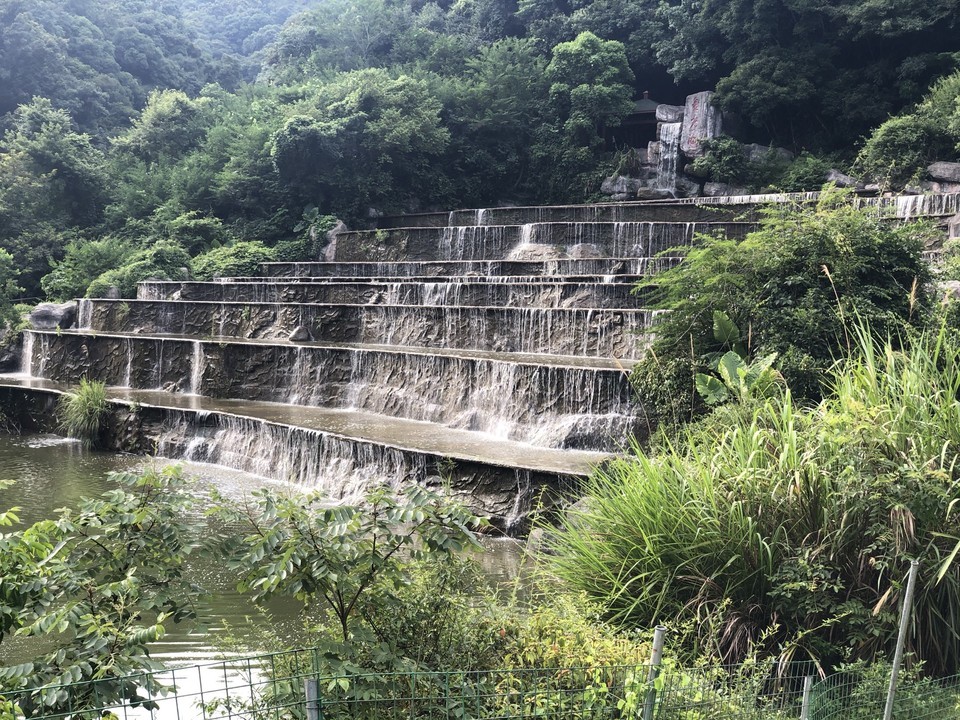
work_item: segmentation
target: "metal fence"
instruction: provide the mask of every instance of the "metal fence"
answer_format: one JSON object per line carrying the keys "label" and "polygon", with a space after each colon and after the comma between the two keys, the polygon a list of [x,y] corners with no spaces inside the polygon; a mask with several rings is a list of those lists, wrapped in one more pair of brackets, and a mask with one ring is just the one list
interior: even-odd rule
{"label": "metal fence", "polygon": [[[648,665],[539,668],[461,672],[401,672],[324,675],[318,651],[304,650],[242,658],[119,678],[126,701],[105,701],[107,687],[115,698],[118,678],[5,693],[5,698],[19,706],[18,716],[48,720],[294,720],[510,720],[524,718],[551,720],[595,720],[622,718],[653,720],[881,720],[888,678],[881,669],[861,669],[816,680],[811,665],[756,664],[727,667],[678,668],[667,662],[653,681]],[[960,682],[955,678],[935,680],[906,677],[901,683],[893,717],[902,720],[960,718]]]}

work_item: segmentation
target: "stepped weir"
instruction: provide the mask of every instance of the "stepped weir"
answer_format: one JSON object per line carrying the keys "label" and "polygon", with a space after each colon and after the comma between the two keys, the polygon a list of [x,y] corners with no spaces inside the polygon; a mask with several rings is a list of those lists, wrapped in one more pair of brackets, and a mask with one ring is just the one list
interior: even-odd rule
{"label": "stepped weir", "polygon": [[[649,432],[642,399],[635,396],[627,376],[647,344],[657,316],[632,289],[638,281],[677,262],[662,251],[694,243],[701,232],[739,238],[755,227],[755,205],[786,198],[754,196],[550,207],[496,208],[380,218],[378,229],[339,234],[329,262],[267,263],[257,277],[224,278],[211,282],[142,282],[133,300],[80,299],[75,328],[25,331],[22,372],[0,376],[0,401],[28,406],[36,416],[48,414],[54,398],[86,378],[105,381],[112,402],[124,409],[112,428],[116,445],[193,461],[214,463],[323,490],[334,498],[352,497],[374,482],[441,484],[505,533],[522,531],[532,510],[570,492],[597,465],[618,454],[629,437]],[[945,217],[959,210],[958,195],[860,199],[884,207],[893,218]],[[816,195],[789,196],[801,202]]]}

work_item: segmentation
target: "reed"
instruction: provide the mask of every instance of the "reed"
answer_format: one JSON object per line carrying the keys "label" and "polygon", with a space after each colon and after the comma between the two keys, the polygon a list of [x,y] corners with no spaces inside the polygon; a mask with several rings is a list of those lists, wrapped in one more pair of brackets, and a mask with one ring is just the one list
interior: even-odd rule
{"label": "reed", "polygon": [[88,448],[96,446],[103,427],[108,405],[104,382],[81,379],[77,391],[63,396],[58,406],[58,416],[60,427],[69,437],[78,439]]}
{"label": "reed", "polygon": [[[960,401],[960,349],[945,332],[921,335],[902,351],[899,343],[876,342],[866,323],[852,323],[850,333],[853,355],[832,372],[832,393],[815,407],[798,408],[789,392],[746,408],[726,407],[674,442],[662,442],[653,456],[634,446],[629,457],[598,470],[589,481],[586,500],[566,514],[562,529],[550,532],[550,566],[562,579],[602,603],[610,617],[622,625],[648,627],[667,620],[688,627],[687,650],[738,662],[755,651],[788,659],[806,656],[824,664],[885,655],[894,640],[902,580],[910,559],[920,558],[922,569],[915,609],[917,624],[908,648],[934,673],[960,670],[960,573],[952,557],[950,504],[960,505]],[[947,563],[940,581],[936,572]]]}

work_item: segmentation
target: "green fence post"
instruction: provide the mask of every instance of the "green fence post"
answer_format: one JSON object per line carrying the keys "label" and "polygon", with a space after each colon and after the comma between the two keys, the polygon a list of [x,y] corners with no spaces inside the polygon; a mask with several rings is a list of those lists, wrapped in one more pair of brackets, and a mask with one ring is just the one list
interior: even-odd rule
{"label": "green fence post", "polygon": [[898,637],[895,652],[883,718],[885,720],[891,720],[892,716],[899,671],[909,624],[912,603],[916,579],[919,564],[917,560],[912,560],[910,567],[905,595],[903,601]]}
{"label": "green fence post", "polygon": [[810,702],[810,698],[812,690],[814,677],[811,675],[807,675],[804,679],[800,720],[809,720]]}
{"label": "green fence post", "polygon": [[653,720],[656,697],[656,691],[654,683],[658,676],[662,659],[666,628],[663,626],[656,626],[654,633],[653,645],[648,676],[649,688],[644,703],[642,715],[643,720]]}
{"label": "green fence post", "polygon": [[307,720],[322,720],[319,687],[319,681],[315,678],[306,678],[304,681],[304,688],[306,712]]}

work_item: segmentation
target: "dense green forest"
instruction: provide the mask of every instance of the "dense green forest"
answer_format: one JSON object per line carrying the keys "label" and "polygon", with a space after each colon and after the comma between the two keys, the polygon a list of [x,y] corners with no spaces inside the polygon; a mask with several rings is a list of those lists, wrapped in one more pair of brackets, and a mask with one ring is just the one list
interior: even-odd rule
{"label": "dense green forest", "polygon": [[903,183],[927,161],[956,157],[957,84],[941,84],[936,116],[922,101],[934,83],[960,66],[955,36],[960,10],[952,1],[911,4],[877,1],[699,3],[608,0],[459,0],[453,3],[392,0],[277,1],[1,0],[0,10],[0,241],[0,285],[6,298],[61,299],[114,287],[127,295],[138,278],[189,273],[192,257],[245,240],[263,243],[243,249],[257,257],[306,258],[329,215],[360,224],[373,213],[512,203],[580,201],[596,196],[602,176],[629,169],[630,155],[611,133],[645,90],[662,103],[680,103],[689,91],[716,88],[716,102],[750,139],[807,152],[801,160],[849,168],[872,129],[880,127],[854,168]]}

